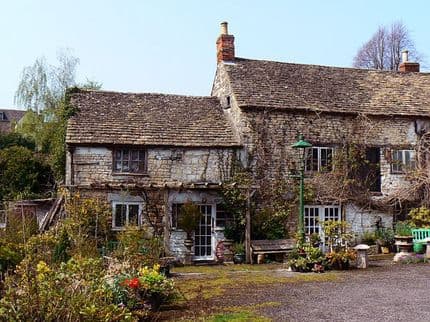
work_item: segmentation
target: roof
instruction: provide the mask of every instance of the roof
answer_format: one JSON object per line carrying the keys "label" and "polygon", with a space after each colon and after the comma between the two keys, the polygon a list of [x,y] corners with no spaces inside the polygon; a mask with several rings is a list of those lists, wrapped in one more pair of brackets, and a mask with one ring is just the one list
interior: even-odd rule
{"label": "roof", "polygon": [[0,107],[0,113],[3,113],[6,117],[6,119],[2,119],[0,116],[0,132],[8,132],[11,130],[10,126],[11,126],[10,122],[16,122],[20,120],[24,115],[26,111],[22,110],[6,109],[1,109]]}
{"label": "roof", "polygon": [[120,144],[157,145],[221,147],[238,146],[239,141],[234,134],[231,124],[229,123],[217,98],[211,97],[200,97],[160,94],[142,94],[99,91],[81,91],[71,95],[71,104],[79,110],[68,122],[66,141],[69,144]]}
{"label": "roof", "polygon": [[233,63],[225,63],[224,67],[228,73],[234,95],[239,107],[264,107],[286,109],[306,109],[321,111],[347,113],[361,113],[373,115],[390,115],[423,116],[430,117],[430,73],[405,73],[397,72],[298,64],[259,60],[251,60],[237,57]]}

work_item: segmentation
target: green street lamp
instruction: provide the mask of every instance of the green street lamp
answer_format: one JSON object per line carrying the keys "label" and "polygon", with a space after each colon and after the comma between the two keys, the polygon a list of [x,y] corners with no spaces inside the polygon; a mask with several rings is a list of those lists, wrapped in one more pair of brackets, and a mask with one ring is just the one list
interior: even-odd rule
{"label": "green street lamp", "polygon": [[300,154],[300,174],[299,176],[300,180],[299,211],[299,234],[302,242],[305,238],[304,221],[304,182],[305,160],[305,149],[313,146],[309,142],[305,141],[301,133],[299,136],[299,141],[293,144],[291,148],[298,149],[302,149],[302,152]]}

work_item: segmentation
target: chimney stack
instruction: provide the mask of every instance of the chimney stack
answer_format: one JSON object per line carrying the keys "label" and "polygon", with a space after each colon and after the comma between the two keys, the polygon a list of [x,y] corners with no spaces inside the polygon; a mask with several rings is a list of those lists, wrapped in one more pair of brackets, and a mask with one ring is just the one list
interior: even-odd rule
{"label": "chimney stack", "polygon": [[402,54],[402,62],[399,66],[399,71],[404,73],[415,72],[420,72],[420,67],[419,63],[414,62],[410,62],[408,58],[408,52],[407,50],[403,50],[401,54]]}
{"label": "chimney stack", "polygon": [[216,43],[217,47],[217,63],[221,62],[222,61],[233,61],[235,57],[234,38],[234,36],[228,34],[228,23],[226,22],[222,22],[221,25],[221,32],[219,37],[218,38]]}

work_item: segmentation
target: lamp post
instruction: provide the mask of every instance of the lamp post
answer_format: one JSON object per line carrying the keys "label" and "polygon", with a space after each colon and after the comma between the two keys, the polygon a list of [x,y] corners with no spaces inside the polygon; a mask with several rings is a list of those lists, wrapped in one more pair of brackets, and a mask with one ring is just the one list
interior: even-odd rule
{"label": "lamp post", "polygon": [[298,141],[292,145],[292,148],[297,149],[301,149],[300,158],[300,172],[299,177],[300,181],[299,204],[299,232],[301,241],[304,241],[305,234],[304,227],[304,182],[305,160],[305,149],[313,146],[309,142],[305,141],[301,133],[299,136],[299,141]]}

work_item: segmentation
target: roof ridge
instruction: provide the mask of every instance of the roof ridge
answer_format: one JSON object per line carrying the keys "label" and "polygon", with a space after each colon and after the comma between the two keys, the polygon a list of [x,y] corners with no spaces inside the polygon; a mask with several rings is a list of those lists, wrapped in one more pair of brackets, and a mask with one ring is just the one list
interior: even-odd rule
{"label": "roof ridge", "polygon": [[370,72],[382,73],[396,75],[413,75],[430,76],[430,72],[406,73],[398,71],[385,70],[373,69],[359,68],[347,66],[348,67],[340,66],[333,66],[327,65],[311,64],[288,62],[272,60],[264,59],[253,59],[241,57],[235,57],[235,60],[242,61],[258,62],[262,62],[280,64],[299,66],[311,67],[315,67],[331,69],[346,70],[352,70],[361,72],[365,73]]}
{"label": "roof ridge", "polygon": [[110,90],[97,90],[85,89],[81,89],[77,92],[76,92],[72,94],[89,93],[102,94],[123,95],[127,95],[148,96],[173,97],[193,98],[204,99],[217,99],[217,97],[208,95],[208,96],[193,95],[179,94],[162,93],[152,92],[126,92]]}

